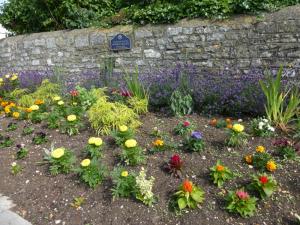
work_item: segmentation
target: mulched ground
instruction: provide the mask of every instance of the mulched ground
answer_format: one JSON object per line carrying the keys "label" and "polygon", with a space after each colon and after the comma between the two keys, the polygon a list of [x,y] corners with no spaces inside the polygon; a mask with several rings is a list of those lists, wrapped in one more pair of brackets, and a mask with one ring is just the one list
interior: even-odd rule
{"label": "mulched ground", "polygon": [[[150,175],[155,177],[154,193],[158,196],[158,202],[152,207],[148,207],[132,199],[119,199],[112,201],[111,190],[111,181],[108,179],[94,190],[81,183],[74,174],[53,176],[49,175],[48,166],[38,164],[43,158],[45,149],[49,149],[53,145],[60,147],[65,147],[74,151],[79,160],[83,159],[82,151],[88,139],[93,133],[91,129],[83,131],[80,135],[69,137],[54,130],[48,130],[39,125],[34,125],[36,132],[43,131],[47,133],[49,142],[39,146],[31,144],[33,135],[21,136],[21,132],[26,122],[22,121],[18,122],[18,130],[10,132],[3,131],[11,120],[7,118],[0,118],[0,134],[11,136],[15,143],[12,147],[0,149],[0,193],[10,197],[17,205],[13,210],[35,225],[57,224],[76,225],[125,225],[146,224],[144,225],[177,224],[187,225],[192,224],[203,224],[218,225],[229,224],[233,225],[238,224],[268,225],[297,224],[291,213],[300,213],[300,188],[299,165],[295,162],[285,162],[274,174],[280,186],[277,192],[268,200],[259,202],[257,212],[255,216],[247,219],[243,219],[237,215],[229,214],[225,209],[224,194],[226,190],[234,189],[249,182],[249,176],[256,171],[243,162],[243,156],[254,152],[257,145],[264,145],[267,149],[272,150],[272,138],[249,138],[249,143],[244,148],[228,149],[224,144],[226,134],[224,130],[208,126],[208,118],[197,115],[187,117],[196,124],[198,129],[203,132],[206,143],[205,151],[201,153],[180,153],[185,163],[184,175],[203,188],[205,192],[205,201],[200,208],[178,217],[168,210],[168,201],[170,197],[181,183],[182,179],[173,178],[161,168],[166,163],[174,152],[169,151],[162,153],[157,153],[149,156],[145,167]],[[138,133],[137,140],[141,146],[145,147],[154,140],[149,134],[155,126],[171,135],[173,129],[179,120],[173,117],[167,117],[160,114],[149,113],[141,119],[143,124]],[[224,189],[218,189],[209,179],[209,168],[215,164],[217,159],[221,159],[223,163],[234,171],[246,175],[225,184]],[[117,165],[119,149],[112,144],[109,137],[104,137],[106,144],[102,161],[111,171]],[[17,161],[23,168],[22,172],[15,176],[11,174],[11,163],[15,161],[16,144],[24,143],[30,151],[29,156],[22,160]],[[79,210],[70,205],[74,198],[83,195],[86,201]],[[128,167],[129,170],[139,171],[140,167]],[[179,140],[177,136],[174,140]]]}

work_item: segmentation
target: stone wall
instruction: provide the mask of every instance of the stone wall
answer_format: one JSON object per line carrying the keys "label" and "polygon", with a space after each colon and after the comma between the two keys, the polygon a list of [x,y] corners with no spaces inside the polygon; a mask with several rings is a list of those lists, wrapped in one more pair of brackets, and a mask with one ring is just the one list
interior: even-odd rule
{"label": "stone wall", "polygon": [[[300,62],[300,6],[286,8],[278,12],[270,14],[259,20],[255,17],[243,16],[224,21],[194,20],[185,20],[173,25],[146,26],[142,27],[126,26],[118,26],[111,29],[99,29],[93,28],[77,30],[40,33],[12,37],[0,40],[0,70],[43,70],[58,66],[64,68],[72,73],[79,73],[85,70],[95,70],[102,66],[105,59],[110,58],[114,60],[116,69],[124,68],[133,68],[137,65],[144,68],[170,66],[179,61],[188,61],[201,68],[216,70],[223,70],[227,68],[234,68],[240,71],[249,69],[251,67],[278,66],[282,64],[292,66],[299,74]],[[113,52],[109,50],[109,40],[118,33],[124,33],[132,39],[133,48],[127,51]]]}

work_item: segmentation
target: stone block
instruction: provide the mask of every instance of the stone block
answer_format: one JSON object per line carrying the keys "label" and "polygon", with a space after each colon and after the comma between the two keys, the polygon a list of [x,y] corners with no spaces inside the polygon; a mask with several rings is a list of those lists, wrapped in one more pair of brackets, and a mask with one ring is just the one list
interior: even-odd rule
{"label": "stone block", "polygon": [[161,53],[156,50],[152,49],[146,49],[145,51],[144,49],[144,54],[146,58],[161,58]]}
{"label": "stone block", "polygon": [[75,47],[78,48],[88,47],[89,45],[89,36],[87,35],[80,35],[76,37],[75,38]]}

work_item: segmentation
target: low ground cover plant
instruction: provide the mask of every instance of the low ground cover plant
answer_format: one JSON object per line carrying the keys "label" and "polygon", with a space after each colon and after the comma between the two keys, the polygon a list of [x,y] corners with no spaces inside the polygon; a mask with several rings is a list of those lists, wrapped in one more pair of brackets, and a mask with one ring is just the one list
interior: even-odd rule
{"label": "low ground cover plant", "polygon": [[186,137],[184,142],[184,146],[188,151],[197,152],[203,151],[205,146],[202,134],[200,131],[193,131],[190,135]]}
{"label": "low ground cover plant", "polygon": [[215,184],[220,188],[222,187],[225,182],[229,180],[234,178],[234,175],[229,168],[223,165],[222,164],[220,160],[218,160],[215,166],[211,167],[210,170],[210,175],[212,179],[214,184]]}
{"label": "low ground cover plant", "polygon": [[127,139],[124,144],[121,152],[120,155],[121,160],[127,164],[127,165],[131,165],[133,166],[145,163],[146,158],[143,152],[143,149],[140,147],[135,139]]}

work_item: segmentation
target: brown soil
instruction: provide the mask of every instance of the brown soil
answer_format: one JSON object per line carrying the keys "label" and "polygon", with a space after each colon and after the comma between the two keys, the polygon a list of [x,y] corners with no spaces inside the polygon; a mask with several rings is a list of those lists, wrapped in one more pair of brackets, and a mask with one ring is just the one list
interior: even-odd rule
{"label": "brown soil", "polygon": [[[39,125],[34,125],[36,132],[45,131],[50,141],[42,145],[32,145],[33,134],[26,136],[21,136],[21,132],[26,122],[22,121],[18,122],[18,130],[10,132],[3,131],[11,120],[7,118],[0,118],[0,134],[9,135],[14,141],[14,146],[1,149],[0,164],[0,193],[10,197],[17,205],[14,209],[17,213],[35,225],[51,225],[61,220],[60,224],[71,225],[117,225],[127,224],[131,225],[140,224],[152,225],[169,224],[209,224],[213,225],[234,224],[272,225],[277,224],[296,224],[295,219],[290,212],[300,213],[300,188],[299,165],[295,162],[286,162],[273,174],[281,187],[269,200],[259,202],[256,216],[246,219],[228,213],[225,209],[224,197],[220,194],[226,190],[234,189],[248,182],[249,176],[256,171],[243,162],[243,156],[248,153],[254,153],[256,145],[264,145],[267,149],[272,150],[272,139],[263,138],[249,138],[249,143],[244,148],[236,149],[229,149],[224,146],[225,134],[224,130],[208,126],[208,118],[197,115],[193,115],[188,118],[194,122],[199,130],[203,132],[206,143],[205,151],[201,153],[180,153],[185,163],[183,174],[205,190],[205,201],[200,208],[178,217],[168,210],[168,200],[183,180],[174,178],[162,170],[164,163],[168,161],[173,152],[169,151],[162,153],[157,153],[149,156],[145,167],[150,175],[155,177],[154,193],[158,196],[158,202],[152,207],[148,207],[132,199],[119,199],[112,201],[111,190],[111,182],[109,178],[94,190],[81,183],[74,174],[53,176],[49,174],[48,165],[39,165],[45,155],[44,150],[50,148],[52,144],[58,147],[65,147],[74,151],[80,161],[83,157],[82,151],[88,139],[93,133],[91,129],[83,131],[80,135],[69,137],[54,130],[48,130]],[[137,138],[141,146],[146,148],[153,139],[149,134],[154,126],[172,135],[173,129],[179,120],[175,118],[157,114],[150,113],[142,118],[143,125],[139,130]],[[225,184],[224,189],[218,189],[210,180],[208,174],[210,169],[216,162],[220,158],[224,164],[233,170],[245,175],[241,178],[237,178]],[[111,171],[118,163],[117,156],[119,149],[110,142],[109,137],[104,137],[106,144],[102,161]],[[16,144],[24,143],[30,151],[28,157],[17,162],[23,167],[23,171],[15,176],[11,174],[11,163],[15,161]],[[70,205],[74,198],[83,195],[86,201],[79,210]],[[139,171],[140,167],[133,167],[127,169]],[[174,140],[180,140],[176,136]]]}

